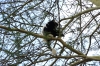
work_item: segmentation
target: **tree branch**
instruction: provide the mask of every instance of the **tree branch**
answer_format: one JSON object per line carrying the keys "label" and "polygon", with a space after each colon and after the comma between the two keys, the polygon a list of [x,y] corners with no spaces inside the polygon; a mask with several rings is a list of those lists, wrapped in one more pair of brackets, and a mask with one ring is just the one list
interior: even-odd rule
{"label": "tree branch", "polygon": [[[11,31],[17,31],[31,35],[37,37],[42,38],[46,38],[44,36],[34,33],[27,31],[22,29],[10,28],[3,26],[0,25],[0,28]],[[78,51],[74,49],[69,45],[65,43],[62,39],[58,38],[51,37],[47,37],[46,39],[57,40],[61,42],[64,46],[65,47],[69,49],[79,55],[85,55],[79,51]]]}

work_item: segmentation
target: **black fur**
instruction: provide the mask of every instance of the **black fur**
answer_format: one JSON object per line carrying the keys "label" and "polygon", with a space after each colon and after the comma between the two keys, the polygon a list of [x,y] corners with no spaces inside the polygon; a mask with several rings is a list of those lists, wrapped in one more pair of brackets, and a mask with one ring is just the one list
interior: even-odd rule
{"label": "black fur", "polygon": [[[63,36],[64,36],[62,32],[60,33],[59,29],[58,28],[58,23],[57,23],[53,20],[49,22],[48,22],[44,28],[43,31],[43,35],[45,36],[49,36],[47,35],[51,34],[54,36],[52,37],[60,36],[58,35]],[[46,39],[47,44],[49,49],[51,49],[50,45],[50,41],[52,40],[48,40]]]}
{"label": "black fur", "polygon": [[55,37],[60,35],[59,34],[61,35],[59,36],[65,36],[61,33],[58,32],[60,32],[58,28],[56,27],[58,27],[58,23],[57,23],[53,20],[49,22],[48,22],[44,28],[43,31],[43,33],[46,37],[48,34],[52,34],[54,38]]}

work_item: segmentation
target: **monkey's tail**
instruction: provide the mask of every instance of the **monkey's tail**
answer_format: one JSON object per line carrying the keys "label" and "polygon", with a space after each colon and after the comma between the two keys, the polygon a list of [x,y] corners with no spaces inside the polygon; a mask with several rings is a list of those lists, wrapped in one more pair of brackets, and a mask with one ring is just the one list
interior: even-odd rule
{"label": "monkey's tail", "polygon": [[51,46],[51,41],[49,40],[45,40],[47,41],[47,45],[50,50],[51,50],[53,55],[56,55],[56,50],[53,48],[51,48],[50,44]]}
{"label": "monkey's tail", "polygon": [[51,41],[49,40],[47,40],[47,45],[50,50],[52,50],[50,44],[51,46]]}

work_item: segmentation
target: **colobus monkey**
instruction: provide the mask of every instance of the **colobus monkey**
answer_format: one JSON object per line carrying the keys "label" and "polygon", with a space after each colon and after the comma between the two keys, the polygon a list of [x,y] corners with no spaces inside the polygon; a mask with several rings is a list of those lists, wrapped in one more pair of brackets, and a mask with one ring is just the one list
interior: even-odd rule
{"label": "colobus monkey", "polygon": [[[52,21],[48,22],[44,28],[43,29],[43,35],[45,36],[52,35],[53,37],[60,36],[64,36],[62,32],[60,33],[58,26],[58,22],[57,24],[53,19]],[[49,49],[51,50],[50,43],[51,40],[45,39],[47,43]]]}

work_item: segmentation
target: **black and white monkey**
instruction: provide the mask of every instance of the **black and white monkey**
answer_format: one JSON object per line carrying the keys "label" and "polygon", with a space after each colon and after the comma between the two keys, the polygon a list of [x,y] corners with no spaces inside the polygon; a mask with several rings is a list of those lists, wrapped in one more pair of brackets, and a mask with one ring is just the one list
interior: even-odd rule
{"label": "black and white monkey", "polygon": [[[46,24],[46,26],[43,28],[43,34],[44,36],[52,35],[53,37],[56,37],[56,36],[65,36],[63,34],[61,31],[59,31],[59,26],[58,26],[58,23],[55,22],[54,20],[50,21]],[[49,49],[52,50],[50,46],[50,42],[51,40],[45,39],[47,43]],[[61,29],[61,28],[60,28]]]}

